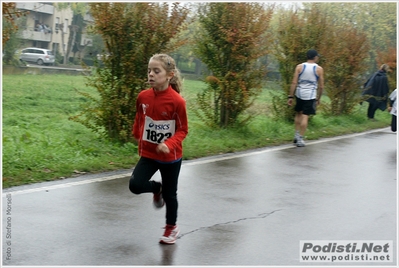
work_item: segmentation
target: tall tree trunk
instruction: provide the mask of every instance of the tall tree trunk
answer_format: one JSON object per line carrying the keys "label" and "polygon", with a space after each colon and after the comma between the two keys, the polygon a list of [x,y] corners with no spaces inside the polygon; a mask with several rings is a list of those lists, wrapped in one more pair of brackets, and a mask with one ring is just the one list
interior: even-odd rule
{"label": "tall tree trunk", "polygon": [[66,57],[69,63],[69,56],[72,49],[75,44],[76,36],[78,29],[79,31],[79,26],[77,25],[70,25],[69,27],[72,34],[69,39],[68,46],[67,50]]}
{"label": "tall tree trunk", "polygon": [[64,59],[63,63],[66,64],[66,49],[64,45],[65,39],[64,34],[65,36],[65,32],[63,31],[64,25],[65,24],[59,24],[59,27],[58,25],[60,32],[61,30],[61,45],[64,57]]}

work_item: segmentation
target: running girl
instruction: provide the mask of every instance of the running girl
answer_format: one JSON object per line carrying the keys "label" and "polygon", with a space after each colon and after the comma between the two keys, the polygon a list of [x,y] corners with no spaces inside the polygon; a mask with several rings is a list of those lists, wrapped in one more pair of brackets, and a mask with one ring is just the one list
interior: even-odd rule
{"label": "running girl", "polygon": [[[178,179],[182,161],[182,143],[188,132],[188,121],[186,111],[186,103],[180,94],[182,83],[179,72],[173,58],[165,54],[155,54],[148,62],[148,81],[151,87],[139,93],[136,104],[136,115],[133,128],[133,135],[138,142],[140,158],[130,178],[129,187],[130,191],[135,194],[148,193],[153,193],[153,203],[156,208],[161,208],[166,204],[166,224],[164,234],[160,239],[160,243],[169,244],[175,244],[180,230],[176,224],[178,207],[177,194]],[[159,169],[162,179],[162,183],[150,179]]]}

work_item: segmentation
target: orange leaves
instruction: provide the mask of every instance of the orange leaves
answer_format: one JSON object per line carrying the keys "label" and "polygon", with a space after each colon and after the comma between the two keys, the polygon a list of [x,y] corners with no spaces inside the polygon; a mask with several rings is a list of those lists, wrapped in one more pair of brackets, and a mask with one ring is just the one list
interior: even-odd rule
{"label": "orange leaves", "polygon": [[2,2],[2,7],[3,19],[9,23],[9,25],[3,24],[2,38],[2,42],[3,46],[10,38],[10,35],[17,30],[18,30],[18,27],[15,22],[15,19],[25,15],[29,13],[28,11],[21,11],[16,9],[16,3],[14,2]]}
{"label": "orange leaves", "polygon": [[331,100],[329,112],[335,115],[348,114],[352,112],[354,108],[359,102],[360,93],[359,90],[360,87],[358,77],[362,76],[368,67],[365,63],[369,50],[369,45],[366,34],[348,22],[341,23],[339,24],[331,25],[329,30],[332,34],[325,37],[325,40],[322,44],[323,52],[326,59],[323,66],[325,70],[326,88],[326,94]]}
{"label": "orange leaves", "polygon": [[390,46],[387,51],[380,51],[376,54],[378,55],[377,59],[378,66],[376,67],[380,67],[383,64],[388,64],[390,68],[388,72],[388,79],[390,91],[393,91],[396,87],[397,89],[397,52],[396,47]]}
{"label": "orange leaves", "polygon": [[217,77],[213,76],[207,76],[205,80],[207,83],[212,84],[219,84],[220,82],[220,81]]}
{"label": "orange leaves", "polygon": [[[135,103],[138,93],[146,87],[147,69],[148,60],[153,54],[175,50],[177,45],[181,45],[181,42],[170,43],[171,39],[178,33],[186,19],[188,10],[178,4],[173,4],[170,11],[168,3],[124,2],[104,2],[102,3],[89,3],[94,21],[94,30],[101,34],[107,49],[105,53],[109,56],[103,59],[104,67],[96,69],[96,73],[88,78],[88,85],[96,88],[100,96],[99,100],[91,99],[91,101],[83,111],[75,120],[94,130],[104,129],[104,135],[113,140],[123,142],[132,141],[131,131],[136,111]],[[169,11],[174,15],[171,17]]]}
{"label": "orange leaves", "polygon": [[339,20],[330,16],[321,3],[307,3],[306,9],[281,12],[278,28],[278,42],[275,49],[275,55],[279,62],[280,66],[280,71],[283,82],[283,87],[286,92],[289,90],[294,69],[297,64],[306,61],[306,51],[311,48],[315,48],[322,56],[319,63],[324,69],[326,85],[325,91],[331,101],[331,112],[334,114],[349,113],[358,102],[356,98],[360,95],[359,92],[358,77],[362,75],[367,66],[364,62],[368,55],[369,46],[367,36],[352,24],[345,20]]}
{"label": "orange leaves", "polygon": [[209,119],[212,124],[216,123],[220,126],[226,127],[238,122],[239,117],[251,104],[253,99],[256,95],[265,72],[264,65],[256,65],[256,61],[267,53],[268,49],[267,36],[272,9],[266,9],[261,3],[206,3],[200,15],[199,20],[203,30],[196,38],[196,53],[212,72],[213,76],[207,77],[206,81],[210,87],[198,96],[197,103],[205,116]]}
{"label": "orange leaves", "polygon": [[392,47],[392,46],[388,48],[388,51],[380,51],[376,54],[378,55],[377,61],[378,65],[387,64],[389,65],[391,69],[395,69],[396,71],[397,52],[396,47]]}

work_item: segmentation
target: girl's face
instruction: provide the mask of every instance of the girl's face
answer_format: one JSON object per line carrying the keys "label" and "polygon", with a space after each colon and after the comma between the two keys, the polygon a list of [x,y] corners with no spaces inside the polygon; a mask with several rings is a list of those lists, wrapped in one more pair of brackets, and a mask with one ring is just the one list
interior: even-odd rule
{"label": "girl's face", "polygon": [[169,80],[173,77],[173,73],[169,73],[169,75],[162,65],[160,61],[152,59],[150,59],[148,66],[148,81],[152,88],[159,91],[167,89],[169,85]]}

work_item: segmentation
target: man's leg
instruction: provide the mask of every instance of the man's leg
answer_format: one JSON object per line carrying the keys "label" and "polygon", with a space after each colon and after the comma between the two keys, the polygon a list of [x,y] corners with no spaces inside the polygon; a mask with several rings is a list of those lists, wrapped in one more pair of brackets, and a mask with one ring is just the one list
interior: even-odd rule
{"label": "man's leg", "polygon": [[295,133],[293,143],[296,144],[300,138],[300,129],[302,116],[302,112],[297,112],[294,119],[295,129]]}
{"label": "man's leg", "polygon": [[308,125],[308,120],[309,116],[304,114],[302,113],[304,112],[297,112],[295,118],[295,130],[299,132],[300,136],[304,136],[305,133]]}
{"label": "man's leg", "polygon": [[308,125],[308,120],[309,116],[302,113],[301,116],[299,129],[300,133],[300,136],[303,137],[307,129]]}
{"label": "man's leg", "polygon": [[295,130],[296,132],[300,132],[301,121],[302,117],[302,112],[297,112],[295,116],[295,121],[294,119],[295,125]]}
{"label": "man's leg", "polygon": [[303,142],[303,137],[306,131],[308,124],[308,120],[309,116],[304,114],[302,113],[304,112],[297,112],[296,116],[295,117],[295,128],[296,130],[294,142],[295,143],[297,147],[304,147],[305,145],[304,140]]}

